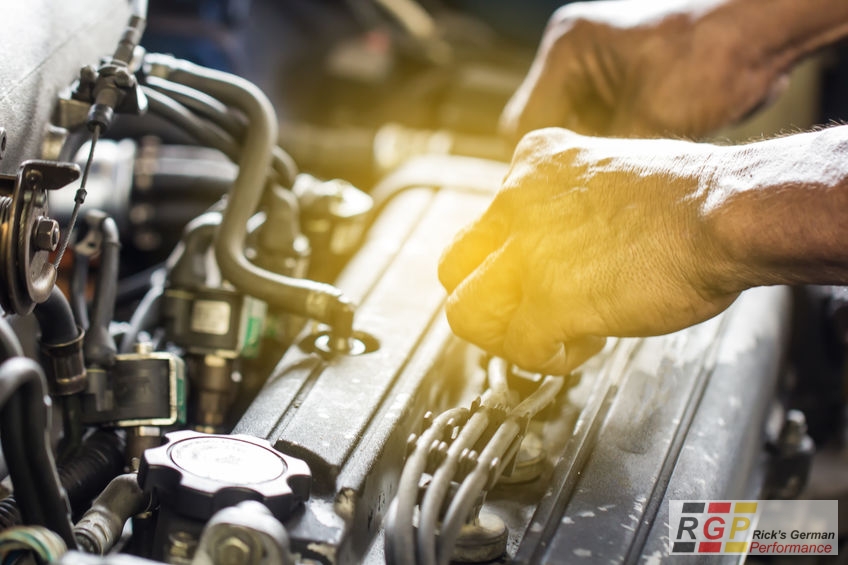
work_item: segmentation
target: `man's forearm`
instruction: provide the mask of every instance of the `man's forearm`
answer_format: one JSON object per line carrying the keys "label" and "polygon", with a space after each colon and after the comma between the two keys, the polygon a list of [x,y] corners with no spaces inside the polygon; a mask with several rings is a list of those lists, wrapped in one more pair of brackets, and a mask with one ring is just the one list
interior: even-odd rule
{"label": "man's forearm", "polygon": [[713,166],[716,172],[702,209],[715,238],[726,252],[727,261],[718,267],[716,278],[727,290],[739,290],[752,286],[774,284],[848,284],[848,125],[741,146],[717,149]]}
{"label": "man's forearm", "polygon": [[[800,59],[821,48],[848,36],[848,2],[843,0],[727,0],[717,5],[710,0],[703,0],[710,7],[704,15],[705,19],[714,18],[730,33],[739,33],[750,43],[759,60],[771,62],[786,70]],[[744,80],[744,76],[740,74],[740,80]]]}

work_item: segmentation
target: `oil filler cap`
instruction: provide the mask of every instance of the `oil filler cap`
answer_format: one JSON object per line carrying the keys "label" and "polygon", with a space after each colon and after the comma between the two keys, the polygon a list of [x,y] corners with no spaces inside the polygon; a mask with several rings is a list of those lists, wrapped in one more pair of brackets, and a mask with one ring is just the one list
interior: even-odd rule
{"label": "oil filler cap", "polygon": [[261,501],[279,520],[285,520],[298,505],[308,499],[311,482],[311,473],[305,461],[277,452],[267,441],[245,435],[214,435],[191,431],[179,431],[166,434],[167,444],[145,451],[139,469],[139,483],[145,492],[152,492],[160,504],[185,517],[206,521],[218,510],[249,500]]}

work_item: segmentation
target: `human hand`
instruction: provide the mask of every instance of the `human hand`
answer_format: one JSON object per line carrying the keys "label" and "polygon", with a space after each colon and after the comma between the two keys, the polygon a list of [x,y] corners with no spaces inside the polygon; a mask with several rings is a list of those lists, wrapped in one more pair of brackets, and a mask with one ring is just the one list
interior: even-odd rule
{"label": "human hand", "polygon": [[730,305],[741,289],[725,283],[729,260],[712,235],[709,214],[709,182],[711,167],[722,147],[681,141],[596,139],[553,128],[532,132],[520,142],[504,184],[485,213],[457,237],[441,259],[439,277],[450,294],[445,310],[454,332],[494,354],[502,356],[526,369],[551,374],[566,374],[602,348],[605,336],[644,336],[671,332],[710,318]]}
{"label": "human hand", "polygon": [[[505,108],[501,120],[502,131],[514,138],[539,127],[562,126],[583,134],[609,136],[678,136],[699,137],[742,118],[786,85],[785,75],[796,54],[793,50],[771,49],[784,23],[778,8],[765,10],[755,2],[730,0],[657,2],[653,0],[608,0],[569,4],[558,10],[551,18],[527,77]],[[746,34],[745,21],[776,19],[772,30],[768,22],[758,22],[758,29]]]}

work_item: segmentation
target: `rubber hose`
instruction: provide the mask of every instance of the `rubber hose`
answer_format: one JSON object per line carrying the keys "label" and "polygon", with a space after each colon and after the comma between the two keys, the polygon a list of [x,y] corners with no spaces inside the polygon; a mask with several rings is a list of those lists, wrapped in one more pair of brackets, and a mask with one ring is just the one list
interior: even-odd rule
{"label": "rubber hose", "polygon": [[241,291],[294,314],[316,319],[333,327],[338,337],[349,338],[353,331],[353,305],[338,288],[322,283],[288,277],[262,269],[250,262],[244,254],[244,249],[248,220],[257,208],[263,193],[272,150],[276,144],[277,126],[275,113],[268,99],[255,85],[237,76],[200,67],[187,62],[161,56],[147,56],[155,71],[150,73],[159,76],[164,72],[166,78],[208,93],[243,112],[247,116],[249,124],[239,159],[239,174],[231,191],[221,224],[216,236],[215,255],[223,277]]}
{"label": "rubber hose", "polygon": [[79,331],[70,305],[66,297],[58,286],[54,286],[48,299],[44,302],[36,305],[33,312],[41,330],[41,342],[48,345],[62,344],[71,342],[79,337]]}
{"label": "rubber hose", "polygon": [[16,334],[5,318],[0,317],[0,355],[2,355],[1,361],[17,356],[24,356],[23,348]]}
{"label": "rubber hose", "polygon": [[69,503],[59,481],[49,439],[49,409],[45,402],[46,384],[44,375],[39,365],[30,359],[18,357],[5,361],[0,367],[0,435],[23,520],[27,524],[44,526],[60,535],[70,549],[76,547],[72,533]]}
{"label": "rubber hose", "polygon": [[[123,457],[124,443],[122,438],[114,432],[99,429],[85,439],[82,445],[72,458],[58,464],[58,474],[61,485],[65,489],[72,509],[74,513],[81,512],[91,501],[123,469]],[[14,493],[0,501],[0,531],[22,524],[22,518]]]}
{"label": "rubber hose", "polygon": [[100,266],[97,274],[96,287],[91,312],[90,327],[84,338],[84,351],[86,362],[91,365],[102,367],[108,367],[114,364],[117,348],[109,330],[110,324],[114,316],[114,310],[117,288],[120,254],[120,242],[117,225],[111,217],[105,216],[99,221],[98,228],[102,237]]}
{"label": "rubber hose", "polygon": [[[238,142],[242,140],[245,134],[246,126],[243,119],[220,101],[199,90],[154,76],[150,76],[145,79],[148,86],[172,98],[179,103],[192,111],[214,123]],[[283,186],[290,187],[294,184],[298,172],[298,168],[290,154],[276,144],[272,147],[271,166],[274,172],[279,176],[278,180]]]}

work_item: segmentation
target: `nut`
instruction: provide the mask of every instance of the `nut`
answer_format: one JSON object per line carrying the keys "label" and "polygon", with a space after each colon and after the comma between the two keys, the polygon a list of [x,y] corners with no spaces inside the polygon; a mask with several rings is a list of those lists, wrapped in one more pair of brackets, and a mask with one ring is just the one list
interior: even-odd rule
{"label": "nut", "polygon": [[120,87],[129,87],[133,86],[134,80],[133,76],[126,68],[120,67],[115,72],[114,79],[115,77],[115,84]]}
{"label": "nut", "polygon": [[246,565],[250,564],[253,557],[253,547],[240,538],[235,536],[229,536],[219,541],[215,546],[213,558],[216,565]]}
{"label": "nut", "polygon": [[58,222],[50,218],[40,217],[36,222],[33,229],[33,244],[36,250],[52,252],[57,248],[60,238],[60,231]]}

